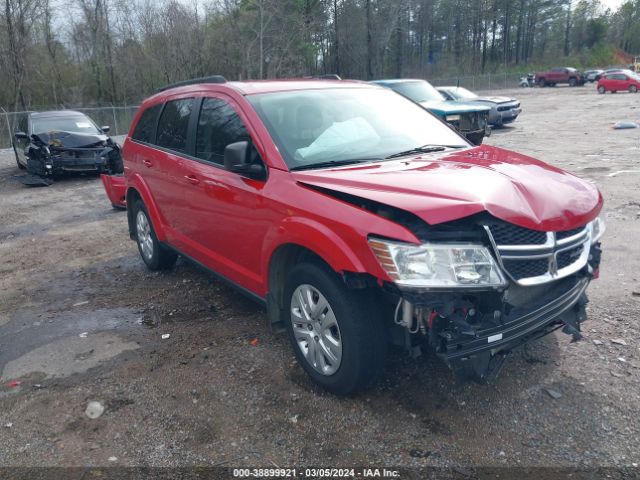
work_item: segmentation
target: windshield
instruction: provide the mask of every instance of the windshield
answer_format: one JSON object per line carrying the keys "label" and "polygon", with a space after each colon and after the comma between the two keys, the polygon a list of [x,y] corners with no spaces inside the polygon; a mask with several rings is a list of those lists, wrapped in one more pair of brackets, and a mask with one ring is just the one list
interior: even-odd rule
{"label": "windshield", "polygon": [[458,100],[475,100],[479,96],[463,87],[456,87],[448,90],[452,96]]}
{"label": "windshield", "polygon": [[35,118],[32,120],[33,124],[33,133],[37,134],[55,131],[60,131],[77,133],[96,134],[101,134],[103,133],[89,118],[81,114],[71,116],[55,116],[40,118]]}
{"label": "windshield", "polygon": [[402,82],[385,85],[397,92],[409,98],[415,102],[420,103],[426,101],[443,101],[445,100],[441,93],[436,90],[432,85],[425,81],[413,81],[409,82]]}
{"label": "windshield", "polygon": [[390,155],[426,145],[442,145],[456,147],[468,147],[468,143],[454,131],[421,107],[389,90],[372,88],[361,89],[338,88],[274,93],[252,95],[248,98],[267,128],[289,168],[298,168],[326,162],[341,162],[363,160],[380,160]]}

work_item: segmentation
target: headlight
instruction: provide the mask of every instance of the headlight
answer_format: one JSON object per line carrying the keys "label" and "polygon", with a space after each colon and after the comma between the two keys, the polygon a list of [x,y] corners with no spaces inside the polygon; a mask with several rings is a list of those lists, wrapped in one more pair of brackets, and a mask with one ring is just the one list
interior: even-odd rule
{"label": "headlight", "polygon": [[425,244],[417,246],[409,244],[393,242],[374,238],[369,238],[369,244],[382,267],[398,286],[425,288],[470,287],[499,287],[506,286],[507,282],[490,253],[484,246],[467,244]]}
{"label": "headlight", "polygon": [[447,115],[446,117],[446,121],[450,122],[453,121],[460,121],[461,117],[461,115]]}
{"label": "headlight", "polygon": [[604,215],[602,214],[591,222],[591,243],[595,243],[600,240],[606,229],[606,226],[604,220]]}

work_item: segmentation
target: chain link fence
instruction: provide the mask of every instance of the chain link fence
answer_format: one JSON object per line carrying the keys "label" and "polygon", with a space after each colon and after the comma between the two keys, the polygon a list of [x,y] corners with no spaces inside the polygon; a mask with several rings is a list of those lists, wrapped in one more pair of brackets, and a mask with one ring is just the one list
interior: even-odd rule
{"label": "chain link fence", "polygon": [[474,91],[507,89],[518,88],[521,77],[526,77],[526,73],[516,73],[514,74],[489,74],[470,76],[457,76],[428,79],[431,84],[435,86],[454,86],[458,85]]}
{"label": "chain link fence", "polygon": [[[85,114],[93,120],[99,127],[106,126],[110,126],[109,136],[114,136],[127,134],[131,123],[138,109],[138,106],[109,106],[107,107],[84,107],[71,109]],[[30,111],[16,112],[7,112],[3,109],[0,109],[0,149],[12,147],[12,137],[19,119],[23,115]],[[36,111],[57,110],[61,108],[40,108]]]}

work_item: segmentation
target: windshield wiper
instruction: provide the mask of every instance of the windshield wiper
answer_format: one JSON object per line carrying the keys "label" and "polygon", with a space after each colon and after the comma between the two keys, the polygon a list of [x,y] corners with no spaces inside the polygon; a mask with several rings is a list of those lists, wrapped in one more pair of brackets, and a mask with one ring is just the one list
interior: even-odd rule
{"label": "windshield wiper", "polygon": [[353,164],[368,162],[377,160],[381,160],[378,158],[368,158],[364,159],[355,159],[333,160],[327,161],[304,165],[293,167],[289,170],[293,171],[306,170],[319,168],[323,168]]}
{"label": "windshield wiper", "polygon": [[448,148],[463,148],[463,146],[457,145],[424,145],[419,147],[396,153],[385,157],[385,159],[390,159],[397,158],[410,155],[422,153],[430,153],[434,152],[443,151]]}

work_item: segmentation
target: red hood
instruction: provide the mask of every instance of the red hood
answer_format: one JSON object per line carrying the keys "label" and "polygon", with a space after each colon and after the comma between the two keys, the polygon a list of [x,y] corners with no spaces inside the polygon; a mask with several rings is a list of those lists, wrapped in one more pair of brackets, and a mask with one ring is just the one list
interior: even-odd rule
{"label": "red hood", "polygon": [[347,167],[293,173],[296,180],[304,184],[354,195],[411,212],[433,225],[462,218],[485,211],[502,220],[527,228],[546,231],[558,231],[576,228],[595,218],[602,207],[602,196],[594,185],[564,171],[524,155],[491,146],[481,146],[475,148],[455,151],[438,156],[431,154],[398,160]]}

